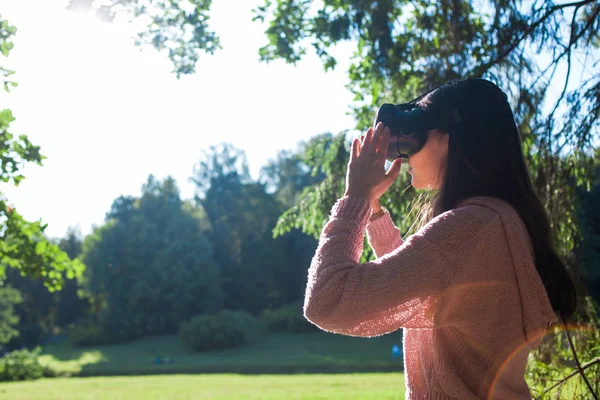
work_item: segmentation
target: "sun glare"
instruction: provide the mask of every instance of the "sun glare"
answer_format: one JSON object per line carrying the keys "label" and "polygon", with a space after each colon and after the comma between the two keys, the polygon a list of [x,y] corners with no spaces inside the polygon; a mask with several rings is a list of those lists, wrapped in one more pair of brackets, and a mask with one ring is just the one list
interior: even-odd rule
{"label": "sun glare", "polygon": [[[183,198],[190,198],[196,188],[188,180],[203,150],[226,140],[246,152],[252,176],[257,178],[260,167],[280,150],[295,148],[297,142],[323,132],[336,132],[353,127],[353,118],[345,114],[353,96],[345,89],[347,60],[353,50],[349,45],[344,54],[339,56],[340,65],[336,72],[325,73],[319,59],[313,54],[295,67],[282,62],[260,63],[256,52],[264,43],[264,27],[252,22],[250,1],[233,14],[226,3],[216,2],[211,15],[211,25],[219,34],[224,48],[213,55],[201,54],[195,74],[177,79],[167,52],[134,45],[136,33],[145,28],[141,19],[130,23],[123,16],[110,23],[101,21],[92,10],[85,12],[68,11],[65,7],[68,1],[27,0],[2,0],[3,17],[18,29],[13,50],[7,60],[7,67],[16,70],[14,78],[20,85],[10,94],[0,94],[0,98],[17,118],[12,127],[15,133],[26,133],[32,142],[40,146],[46,158],[43,167],[27,165],[23,171],[27,178],[18,188],[10,187],[2,190],[23,215],[32,220],[42,219],[49,224],[48,235],[62,236],[69,225],[81,224],[85,234],[92,224],[101,223],[113,200],[121,195],[137,195],[141,184],[152,174],[158,178],[173,176],[180,186]],[[230,119],[231,106],[241,101],[245,106],[236,108],[236,122]],[[243,128],[230,129],[223,126],[232,122],[243,124]],[[38,201],[48,193],[64,193],[45,201]]]}

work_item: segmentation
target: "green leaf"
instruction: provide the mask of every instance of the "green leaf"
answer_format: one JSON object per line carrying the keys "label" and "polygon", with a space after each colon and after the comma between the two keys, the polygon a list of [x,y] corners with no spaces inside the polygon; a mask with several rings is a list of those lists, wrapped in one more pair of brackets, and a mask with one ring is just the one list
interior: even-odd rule
{"label": "green leaf", "polygon": [[38,241],[35,247],[35,251],[37,255],[40,255],[45,253],[47,248],[47,242],[45,241]]}

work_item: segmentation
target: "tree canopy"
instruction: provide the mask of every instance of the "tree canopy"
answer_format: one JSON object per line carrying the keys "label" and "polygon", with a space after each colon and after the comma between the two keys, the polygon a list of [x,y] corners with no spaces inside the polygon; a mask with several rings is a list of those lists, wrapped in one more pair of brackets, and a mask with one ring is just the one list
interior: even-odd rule
{"label": "tree canopy", "polygon": [[[22,274],[41,279],[49,290],[54,290],[63,288],[65,278],[72,279],[76,276],[80,276],[84,269],[84,265],[77,260],[71,260],[65,252],[45,237],[44,232],[46,225],[40,221],[30,222],[24,219],[18,212],[18,206],[12,205],[0,189],[0,283],[5,279],[5,267],[11,267],[17,269]],[[41,165],[44,158],[39,147],[30,142],[26,135],[16,135],[11,132],[11,124],[15,119],[10,109],[2,109],[0,113],[0,183],[17,186],[24,178],[21,171],[25,163],[33,163]],[[0,51],[3,58],[7,57],[14,46],[12,41],[17,29],[0,16]],[[18,85],[11,78],[14,72],[5,68],[0,65],[0,79],[4,90],[8,92]]]}
{"label": "tree canopy", "polygon": [[303,177],[308,175],[308,171],[295,173],[299,180],[292,190],[287,184],[293,177],[282,172],[279,165],[290,165],[296,157],[292,155],[271,162],[269,171],[279,171],[279,178],[270,180],[274,193],[268,193],[265,183],[252,181],[249,175],[245,154],[228,143],[203,152],[192,179],[198,188],[197,204],[202,207],[210,224],[209,236],[214,247],[215,260],[221,267],[227,308],[244,310],[256,314],[265,309],[288,304],[301,298],[305,281],[305,269],[313,250],[314,240],[296,231],[286,236],[274,239],[271,232],[285,206],[278,198],[295,197],[307,182]]}
{"label": "tree canopy", "polygon": [[123,340],[148,335],[175,332],[181,322],[195,315],[217,311],[221,308],[223,297],[220,286],[220,271],[213,257],[212,247],[201,230],[199,221],[184,207],[174,180],[169,177],[161,182],[150,175],[139,198],[121,196],[115,200],[106,217],[106,223],[86,238],[83,244],[83,259],[87,267],[83,280],[84,287],[98,313],[97,317],[112,336],[111,340]]}
{"label": "tree canopy", "polygon": [[[347,41],[356,45],[348,73],[348,88],[354,95],[354,103],[348,106],[361,132],[371,124],[375,110],[383,102],[402,102],[451,79],[482,76],[495,82],[508,93],[521,132],[528,166],[537,192],[548,211],[559,252],[572,265],[583,264],[579,271],[597,292],[600,280],[597,269],[598,241],[598,150],[600,107],[600,2],[590,0],[558,2],[545,0],[456,1],[410,0],[266,0],[254,10],[254,21],[265,24],[265,45],[256,51],[262,62],[281,60],[295,65],[311,50],[321,58],[325,71],[337,68],[335,45]],[[175,181],[149,178],[140,197],[123,196],[115,200],[105,222],[84,240],[82,252],[88,268],[81,281],[101,323],[117,340],[172,331],[182,319],[226,307],[255,313],[299,300],[302,295],[308,263],[318,236],[335,200],[342,195],[349,152],[347,133],[317,135],[302,145],[298,152],[283,152],[263,168],[260,182],[250,179],[244,151],[225,144],[204,152],[191,178],[198,188],[196,202],[182,202]],[[211,0],[70,0],[68,9],[93,11],[108,22],[120,17],[142,21],[136,44],[152,46],[170,57],[177,76],[196,72],[196,63],[203,53],[212,54],[222,47],[217,33],[209,27]],[[0,273],[6,265],[31,277],[41,277],[49,288],[62,288],[63,278],[80,275],[84,268],[43,236],[44,224],[26,222],[0,193]],[[23,178],[19,171],[25,162],[42,163],[41,151],[24,136],[9,134],[12,112],[0,111],[0,182],[18,185]],[[415,204],[429,195],[412,189],[404,174],[381,200],[405,234],[420,216],[411,214]],[[0,326],[0,339],[13,336],[16,319],[12,307],[21,300],[16,292],[0,288],[0,297],[8,311],[0,319],[10,323]],[[16,29],[0,18],[0,52],[7,57]],[[541,383],[557,376],[546,364],[534,360],[530,370]],[[73,258],[80,250],[76,240],[63,241],[62,246]],[[12,89],[11,71],[0,67],[4,90]],[[593,360],[595,348],[590,345],[584,354],[587,360]],[[563,349],[556,353],[562,360],[571,355]],[[366,245],[363,260],[373,256]]]}
{"label": "tree canopy", "polygon": [[[573,249],[578,230],[571,222],[576,219],[571,181],[585,185],[591,182],[589,171],[578,166],[577,153],[589,151],[598,137],[598,121],[600,117],[600,72],[598,68],[600,39],[600,4],[593,0],[586,0],[558,3],[546,0],[456,1],[407,0],[357,1],[266,0],[254,10],[254,20],[266,24],[266,44],[257,51],[261,60],[267,62],[278,59],[295,64],[311,49],[320,57],[326,70],[335,68],[337,64],[333,50],[338,43],[349,41],[357,44],[348,73],[348,89],[354,93],[355,102],[349,105],[358,129],[363,130],[371,123],[376,107],[385,102],[403,102],[448,80],[464,77],[484,77],[496,82],[509,94],[521,132],[531,174],[538,192],[550,215],[560,252],[564,255]],[[220,48],[218,33],[208,29],[211,1],[189,0],[170,1],[114,0],[103,2],[92,0],[71,0],[68,8],[93,10],[107,21],[119,16],[146,21],[138,35],[158,49],[167,51],[178,75],[194,72],[195,63],[203,52],[211,54]],[[324,187],[330,197],[339,195],[335,187]],[[553,83],[562,89],[558,95],[552,93]],[[579,77],[574,76],[575,67],[583,70]],[[332,181],[345,178],[342,171]],[[396,199],[396,203],[411,201]],[[556,73],[564,68],[566,73]]]}

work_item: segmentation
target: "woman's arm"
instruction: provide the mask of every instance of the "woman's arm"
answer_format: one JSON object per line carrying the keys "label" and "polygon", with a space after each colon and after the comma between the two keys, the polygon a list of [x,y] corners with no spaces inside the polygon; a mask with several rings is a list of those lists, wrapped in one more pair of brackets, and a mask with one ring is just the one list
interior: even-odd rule
{"label": "woman's arm", "polygon": [[[367,222],[367,235],[369,243],[374,252],[377,257],[381,257],[391,252],[402,245],[403,241],[401,235],[400,230],[396,227],[391,219],[390,213],[386,211],[383,216],[375,220]],[[376,208],[373,206],[373,213],[377,212]]]}
{"label": "woman's arm", "polygon": [[438,226],[431,226],[413,235],[394,251],[374,261],[363,264],[359,264],[366,224],[370,213],[369,203],[364,199],[353,197],[344,197],[336,202],[329,220],[323,230],[317,250],[310,267],[304,305],[305,317],[323,330],[355,336],[376,336],[394,331],[402,327],[435,328],[441,323],[435,319],[439,296],[448,287],[454,263],[447,252],[438,248],[427,236],[436,237],[436,231],[451,229],[449,221],[443,218],[437,222]]}

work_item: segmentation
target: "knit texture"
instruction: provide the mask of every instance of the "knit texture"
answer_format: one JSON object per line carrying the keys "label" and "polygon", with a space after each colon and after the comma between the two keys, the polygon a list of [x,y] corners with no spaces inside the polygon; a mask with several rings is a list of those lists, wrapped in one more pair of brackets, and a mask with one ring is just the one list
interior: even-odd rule
{"label": "knit texture", "polygon": [[[369,223],[370,205],[364,198],[344,197],[336,202],[323,229],[316,252],[309,269],[304,308],[305,317],[323,330],[351,336],[371,337],[386,334],[403,328],[403,340],[406,399],[461,399],[532,399],[524,377],[528,353],[539,345],[549,325],[558,321],[536,269],[530,238],[520,217],[508,203],[492,197],[474,197],[460,203],[457,207],[438,216],[405,241],[388,214]],[[377,258],[370,262],[360,264],[365,232]]]}

